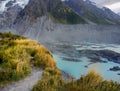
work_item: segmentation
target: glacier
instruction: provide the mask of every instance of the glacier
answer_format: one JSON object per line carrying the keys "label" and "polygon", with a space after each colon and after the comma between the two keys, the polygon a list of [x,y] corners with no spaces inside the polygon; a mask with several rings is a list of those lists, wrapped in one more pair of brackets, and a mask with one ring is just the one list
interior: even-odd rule
{"label": "glacier", "polygon": [[11,7],[17,5],[21,7],[22,8],[23,8],[28,4],[29,0],[3,0],[1,1],[0,2],[0,14],[1,14],[6,11],[7,11],[7,10],[9,7],[7,7],[7,4],[11,3],[13,4],[10,4],[10,8]]}

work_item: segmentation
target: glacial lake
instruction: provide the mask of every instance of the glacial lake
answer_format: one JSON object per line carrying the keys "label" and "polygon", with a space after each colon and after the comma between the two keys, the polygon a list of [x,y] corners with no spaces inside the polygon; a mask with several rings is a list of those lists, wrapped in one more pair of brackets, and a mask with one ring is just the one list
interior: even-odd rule
{"label": "glacial lake", "polygon": [[[82,44],[84,43],[75,45],[65,44],[65,45],[60,43],[56,43],[55,46],[51,47],[54,49],[53,55],[56,61],[57,65],[58,68],[71,75],[76,79],[80,78],[81,75],[85,75],[86,74],[90,71],[94,70],[95,72],[99,74],[106,80],[111,80],[116,81],[120,83],[120,70],[115,70],[117,71],[110,70],[110,68],[117,67],[115,66],[120,67],[120,60],[118,56],[119,55],[120,57],[120,46],[118,45],[108,44],[110,45],[100,44]],[[101,53],[106,53],[105,56],[102,57]],[[91,55],[88,54],[91,49],[93,52],[90,52],[91,54]],[[109,58],[109,53],[110,51],[110,55],[116,55],[114,56],[110,56]],[[102,50],[102,52],[99,53],[99,51]],[[90,60],[91,56],[92,56],[92,60],[91,62],[91,58]],[[115,59],[113,62],[112,59]],[[92,55],[92,53],[94,53],[94,55]],[[99,54],[96,54],[98,52]],[[87,55],[84,54],[86,54],[87,52]],[[81,51],[82,49],[82,53]],[[94,51],[96,51],[95,53]],[[116,58],[117,56],[118,58]],[[93,60],[94,58],[94,62]],[[98,60],[100,61],[97,61]]]}

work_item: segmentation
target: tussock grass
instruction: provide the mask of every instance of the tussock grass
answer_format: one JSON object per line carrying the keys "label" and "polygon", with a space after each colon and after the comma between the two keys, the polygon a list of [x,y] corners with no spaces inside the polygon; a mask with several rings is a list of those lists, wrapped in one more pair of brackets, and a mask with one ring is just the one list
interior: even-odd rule
{"label": "tussock grass", "polygon": [[53,72],[56,72],[55,69],[48,69],[50,70],[46,70],[44,73],[44,75],[42,79],[43,80],[41,80],[34,86],[32,91],[120,91],[120,84],[116,83],[117,82],[103,80],[103,78],[101,76],[94,72],[93,71],[88,73],[87,75],[82,76],[77,80],[73,80],[72,78],[70,82],[67,82],[63,81],[59,73],[53,74]]}
{"label": "tussock grass", "polygon": [[56,64],[51,54],[45,47],[41,45],[37,42],[20,36],[16,35],[14,35],[9,32],[10,33],[0,33],[0,39],[1,37],[0,44],[0,85],[13,81],[15,81],[19,80],[24,77],[28,75],[31,71],[31,64],[32,64],[37,67],[39,67],[43,69],[48,68],[46,67],[50,67],[52,68],[56,67]]}

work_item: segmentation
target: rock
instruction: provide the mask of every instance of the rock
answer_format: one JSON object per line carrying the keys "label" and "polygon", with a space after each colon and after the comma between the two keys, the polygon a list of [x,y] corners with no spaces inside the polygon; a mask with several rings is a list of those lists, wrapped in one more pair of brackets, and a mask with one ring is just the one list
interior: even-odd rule
{"label": "rock", "polygon": [[120,75],[120,73],[117,74]]}
{"label": "rock", "polygon": [[110,68],[110,71],[120,71],[120,67],[119,66],[115,66],[112,68]]}
{"label": "rock", "polygon": [[[102,60],[101,61],[99,57],[105,58],[109,60],[107,61],[113,61],[111,62],[119,63],[120,65],[120,54],[110,50],[81,50],[78,52],[82,55],[84,55],[90,58],[91,59],[93,59],[91,61],[95,62],[94,61],[102,62]],[[107,62],[105,61],[104,61],[103,62]],[[93,60],[94,58],[95,60]],[[96,58],[97,59],[95,59],[95,58]]]}

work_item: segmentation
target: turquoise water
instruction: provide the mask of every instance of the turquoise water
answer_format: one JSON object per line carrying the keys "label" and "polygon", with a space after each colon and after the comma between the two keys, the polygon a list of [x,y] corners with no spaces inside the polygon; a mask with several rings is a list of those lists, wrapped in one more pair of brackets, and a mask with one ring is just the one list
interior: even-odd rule
{"label": "turquoise water", "polygon": [[[119,64],[112,62],[106,60],[108,59],[102,59],[108,62],[106,63],[94,63],[90,64],[89,59],[85,57],[82,57],[80,58],[81,62],[75,62],[63,60],[59,55],[54,55],[55,61],[56,59],[57,66],[58,68],[73,76],[76,80],[77,79],[82,75],[86,75],[85,74],[92,70],[94,70],[99,74],[105,79],[108,80],[112,80],[116,81],[120,83],[120,75],[117,75],[117,72],[111,71],[109,71],[109,68],[112,68],[114,66],[120,66]],[[84,67],[87,65],[89,67]]]}

